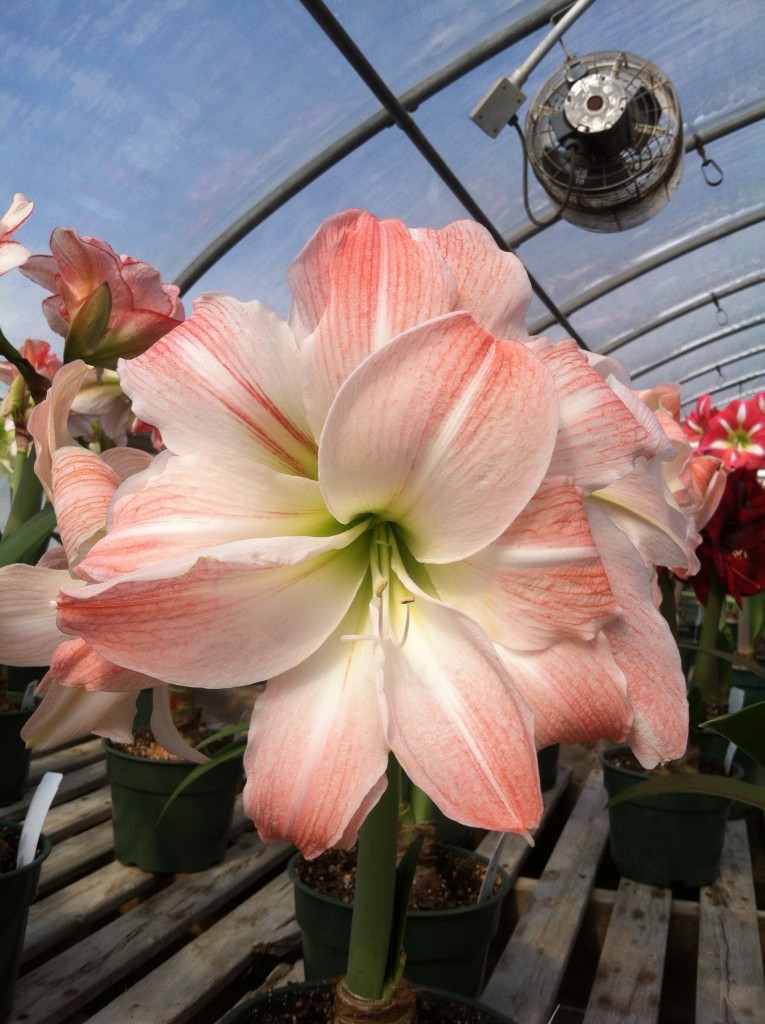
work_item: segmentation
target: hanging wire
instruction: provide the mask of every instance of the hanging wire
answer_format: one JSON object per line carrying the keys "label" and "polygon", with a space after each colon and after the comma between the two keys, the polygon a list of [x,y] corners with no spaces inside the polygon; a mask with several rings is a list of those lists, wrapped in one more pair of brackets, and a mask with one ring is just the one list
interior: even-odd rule
{"label": "hanging wire", "polygon": [[710,293],[711,297],[716,309],[715,319],[720,326],[726,326],[729,322],[729,318],[727,313],[714,293]]}
{"label": "hanging wire", "polygon": [[712,187],[717,187],[723,182],[724,174],[718,163],[711,158],[707,157],[703,143],[699,135],[694,133],[693,138],[694,146],[702,160],[701,168],[704,179],[707,184]]}
{"label": "hanging wire", "polygon": [[523,185],[522,189],[524,208],[528,218],[534,226],[544,229],[561,219],[569,203],[573,190],[575,175],[575,168],[573,158],[569,162],[569,177],[567,190],[562,203],[551,216],[544,220],[536,218],[530,207],[528,192],[528,167],[530,162],[524,134],[516,116],[510,122],[515,129],[520,139],[523,155]]}

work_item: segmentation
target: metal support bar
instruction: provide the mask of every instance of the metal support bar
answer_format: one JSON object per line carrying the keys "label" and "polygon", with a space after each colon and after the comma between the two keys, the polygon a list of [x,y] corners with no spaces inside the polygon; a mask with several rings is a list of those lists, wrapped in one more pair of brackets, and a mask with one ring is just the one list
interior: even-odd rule
{"label": "metal support bar", "polygon": [[[302,4],[364,82],[391,115],[395,123],[409,139],[474,220],[483,225],[490,233],[500,248],[509,251],[503,235],[486,214],[472,195],[431,143],[376,70],[326,6],[323,0],[299,0]],[[541,285],[527,269],[527,273],[533,291],[550,312],[553,322],[560,323],[566,332],[583,348],[588,348],[568,319],[559,309]]]}

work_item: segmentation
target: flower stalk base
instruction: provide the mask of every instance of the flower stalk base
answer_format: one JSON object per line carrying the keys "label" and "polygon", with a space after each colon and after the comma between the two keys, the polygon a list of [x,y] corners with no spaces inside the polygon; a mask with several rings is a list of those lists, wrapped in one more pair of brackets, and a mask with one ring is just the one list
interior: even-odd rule
{"label": "flower stalk base", "polygon": [[356,995],[349,989],[345,979],[341,977],[335,987],[333,1024],[414,1024],[416,1017],[416,991],[412,988],[399,986],[395,991],[391,1002],[363,998]]}

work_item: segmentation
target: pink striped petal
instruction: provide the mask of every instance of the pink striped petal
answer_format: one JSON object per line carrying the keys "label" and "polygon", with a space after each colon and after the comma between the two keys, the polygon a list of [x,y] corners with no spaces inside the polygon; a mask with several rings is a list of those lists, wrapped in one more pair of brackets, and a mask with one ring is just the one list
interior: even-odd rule
{"label": "pink striped petal", "polygon": [[87,568],[91,578],[102,581],[116,574],[131,572],[153,561],[162,561],[235,541],[276,536],[321,536],[341,532],[338,524],[326,510],[317,481],[275,472],[234,454],[225,460],[195,456],[174,456],[164,453],[156,457],[147,473],[132,479],[114,496],[108,534],[89,558]]}
{"label": "pink striped petal", "polygon": [[304,372],[312,387],[307,399],[309,415],[314,432],[318,436],[332,402],[343,381],[366,358],[408,328],[455,309],[458,289],[450,273],[431,246],[415,242],[404,224],[396,220],[379,221],[369,213],[358,213],[355,218],[342,214],[320,230],[289,271],[288,278],[294,294],[293,324],[297,326]]}
{"label": "pink striped petal", "polygon": [[44,695],[41,703],[22,730],[21,736],[32,748],[47,749],[71,742],[90,733],[107,738],[119,743],[132,743],[132,724],[135,716],[137,692],[94,692],[61,686],[52,673],[48,673],[38,692]]}
{"label": "pink striped petal", "polygon": [[170,683],[217,688],[244,685],[266,679],[292,668],[316,650],[342,619],[368,570],[368,539],[350,541],[359,531],[347,531],[345,536],[327,539],[279,538],[222,546],[200,557],[169,560],[111,582],[90,585],[77,592],[63,591],[58,599],[58,622],[63,631],[84,637],[103,657],[123,666]]}
{"label": "pink striped petal", "polygon": [[412,782],[425,791],[445,814],[465,824],[503,831],[525,833],[537,825],[542,810],[531,712],[514,688],[491,643],[471,620],[444,605],[419,597],[410,606],[411,619],[407,640],[401,645],[384,642],[384,693],[388,709],[387,741]]}
{"label": "pink striped petal", "polygon": [[79,563],[96,540],[104,533],[107,510],[112,497],[120,482],[115,472],[103,462],[98,454],[80,446],[67,446],[60,449],[54,454],[52,462],[52,496],[56,513],[58,527],[71,571],[75,572]]}
{"label": "pink striped petal", "polygon": [[48,497],[52,497],[52,459],[55,452],[66,446],[80,447],[71,436],[68,429],[68,421],[70,410],[82,383],[92,370],[83,362],[78,360],[61,367],[54,378],[46,399],[32,410],[29,421],[29,428],[36,445],[35,471]]}
{"label": "pink striped petal", "polygon": [[525,653],[496,646],[498,653],[510,677],[533,712],[537,749],[557,743],[571,744],[608,737],[615,742],[624,742],[629,735],[633,719],[632,708],[628,698],[626,678],[616,664],[606,637],[601,635],[591,641],[562,641],[545,650]]}
{"label": "pink striped petal", "polygon": [[416,229],[411,232],[414,239],[427,241],[435,247],[448,266],[458,285],[459,293],[454,308],[466,311],[483,327],[499,339],[527,340],[526,315],[532,293],[527,273],[520,261],[514,254],[501,250],[486,229],[474,221],[460,220],[440,229]]}
{"label": "pink striped petal", "polygon": [[0,664],[26,666],[49,665],[57,646],[66,638],[56,625],[56,598],[61,586],[78,586],[64,569],[15,564],[0,568]]}
{"label": "pink striped petal", "polygon": [[191,317],[135,359],[121,362],[119,370],[125,392],[132,397],[135,415],[159,429],[166,447],[178,455],[200,451],[226,459],[232,451],[246,451],[255,462],[300,475],[315,476],[316,446],[309,430],[300,398],[301,385],[297,346],[290,330],[282,320],[258,302],[243,303],[226,296],[208,296],[199,301]]}
{"label": "pink striped petal", "polygon": [[244,796],[245,813],[252,818],[264,842],[288,838],[310,859],[332,846],[350,847],[355,842],[357,829],[385,788],[388,748],[384,737],[382,715],[375,687],[375,654],[373,641],[341,641],[342,633],[366,633],[366,610],[359,600],[336,633],[312,657],[293,670],[270,680],[254,706],[245,761],[247,780]]}
{"label": "pink striped petal", "polygon": [[654,603],[651,575],[646,571],[639,553],[626,536],[599,507],[592,503],[588,508],[588,516],[616,598],[623,614],[605,627],[604,631],[617,664],[627,678],[628,696],[634,712],[633,726],[628,741],[641,763],[648,768],[683,755],[687,744],[688,714],[685,679],[681,668],[679,650],[667,624]]}
{"label": "pink striped petal", "polygon": [[695,550],[700,538],[695,530],[694,517],[685,515],[679,508],[665,484],[661,462],[655,459],[650,461],[640,459],[630,474],[591,495],[587,500],[587,504],[597,505],[621,528],[641,554],[645,565],[675,567],[681,575],[696,573],[699,565]]}
{"label": "pink striped petal", "polygon": [[357,515],[371,512],[396,523],[407,545],[419,561],[442,563],[465,557],[485,546],[502,532],[532,497],[547,469],[555,438],[557,415],[554,384],[544,366],[520,343],[498,343],[465,314],[457,313],[415,328],[366,360],[342,386],[328,417],[320,444],[320,481],[328,508],[340,522],[349,522]]}
{"label": "pink striped petal", "polygon": [[590,367],[586,358],[573,341],[568,339],[552,344],[545,338],[534,338],[530,346],[553,374],[560,401],[560,422],[557,442],[548,475],[571,479],[586,492],[604,487],[629,472],[638,456],[655,454],[660,437],[646,427],[647,422],[654,428],[655,419],[646,406],[634,397],[634,409],[630,410],[614,389],[615,382],[607,383]]}
{"label": "pink striped petal", "polygon": [[441,565],[428,565],[428,572],[440,598],[474,618],[494,641],[516,650],[531,650],[547,647],[564,637],[590,639],[617,610],[603,565],[596,549],[579,492],[571,483],[544,483],[506,532],[495,542],[464,561]]}

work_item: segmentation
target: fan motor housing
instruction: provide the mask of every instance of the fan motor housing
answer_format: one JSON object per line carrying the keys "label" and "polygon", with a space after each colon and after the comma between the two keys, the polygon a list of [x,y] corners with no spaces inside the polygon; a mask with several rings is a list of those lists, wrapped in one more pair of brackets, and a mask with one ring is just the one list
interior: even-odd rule
{"label": "fan motor housing", "polygon": [[526,146],[535,176],[553,201],[563,207],[562,218],[592,231],[613,232],[636,226],[659,212],[676,188],[682,171],[683,142],[680,106],[672,84],[656,66],[642,58],[624,51],[605,51],[571,59],[543,85],[531,105],[525,127]]}

